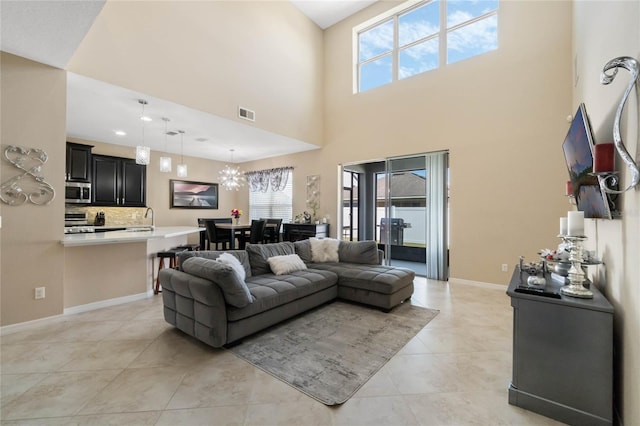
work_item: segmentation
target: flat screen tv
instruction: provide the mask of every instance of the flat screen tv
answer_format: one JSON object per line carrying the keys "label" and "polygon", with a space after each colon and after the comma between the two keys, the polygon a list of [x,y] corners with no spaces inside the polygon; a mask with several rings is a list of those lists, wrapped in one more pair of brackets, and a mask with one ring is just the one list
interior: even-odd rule
{"label": "flat screen tv", "polygon": [[601,189],[598,176],[592,174],[593,170],[593,140],[590,126],[584,104],[580,104],[562,146],[568,169],[570,179],[578,210],[584,212],[585,218],[604,218],[611,219],[611,212],[607,196]]}

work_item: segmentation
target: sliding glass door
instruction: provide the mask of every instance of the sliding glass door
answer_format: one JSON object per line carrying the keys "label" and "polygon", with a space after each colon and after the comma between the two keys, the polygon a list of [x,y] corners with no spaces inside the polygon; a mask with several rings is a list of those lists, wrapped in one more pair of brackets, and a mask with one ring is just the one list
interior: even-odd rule
{"label": "sliding glass door", "polygon": [[448,279],[448,152],[438,152],[411,156],[389,158],[383,161],[355,164],[343,167],[342,219],[343,239],[358,240],[375,239],[384,251],[386,264],[407,267],[414,270],[419,275],[442,280]]}
{"label": "sliding glass door", "polygon": [[425,155],[390,159],[386,160],[385,172],[377,173],[376,180],[376,225],[379,230],[379,241],[383,245],[389,265],[398,266],[411,266],[420,275],[426,275],[426,203],[427,191],[426,184]]}

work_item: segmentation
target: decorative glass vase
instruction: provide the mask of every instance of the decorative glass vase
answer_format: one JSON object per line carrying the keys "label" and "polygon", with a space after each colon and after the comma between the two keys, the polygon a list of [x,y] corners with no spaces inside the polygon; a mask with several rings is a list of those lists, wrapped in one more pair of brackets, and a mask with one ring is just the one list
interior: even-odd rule
{"label": "decorative glass vase", "polygon": [[237,217],[234,217],[235,221],[236,226],[237,225],[239,224],[239,219],[241,218]]}

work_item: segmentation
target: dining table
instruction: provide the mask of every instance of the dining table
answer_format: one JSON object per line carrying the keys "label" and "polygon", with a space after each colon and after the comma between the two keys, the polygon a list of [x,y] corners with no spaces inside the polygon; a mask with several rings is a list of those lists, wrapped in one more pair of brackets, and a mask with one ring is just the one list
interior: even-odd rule
{"label": "dining table", "polygon": [[[222,229],[229,230],[231,235],[230,242],[230,250],[236,249],[235,239],[236,231],[246,232],[251,230],[251,223],[216,223],[216,228]],[[267,224],[266,228],[277,226],[274,224]]]}

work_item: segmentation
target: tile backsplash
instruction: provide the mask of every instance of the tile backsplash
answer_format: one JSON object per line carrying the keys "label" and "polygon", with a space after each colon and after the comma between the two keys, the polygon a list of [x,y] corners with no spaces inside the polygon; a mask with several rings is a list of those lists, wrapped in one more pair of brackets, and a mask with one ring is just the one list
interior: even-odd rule
{"label": "tile backsplash", "polygon": [[105,226],[127,226],[146,225],[151,224],[151,218],[144,219],[146,208],[126,207],[97,207],[91,206],[85,207],[67,206],[65,210],[66,213],[85,213],[88,221],[89,225],[93,225],[98,212],[104,212],[105,216]]}

